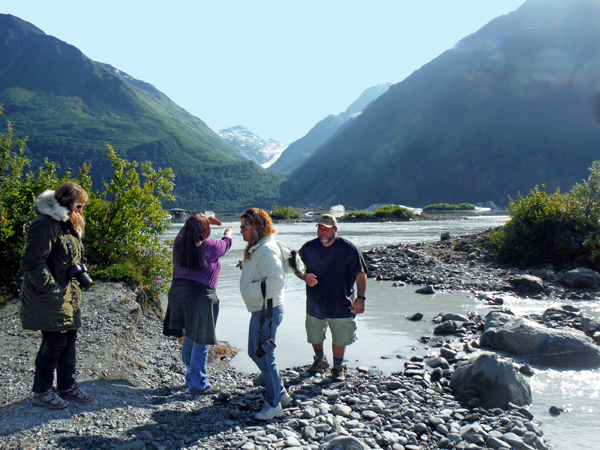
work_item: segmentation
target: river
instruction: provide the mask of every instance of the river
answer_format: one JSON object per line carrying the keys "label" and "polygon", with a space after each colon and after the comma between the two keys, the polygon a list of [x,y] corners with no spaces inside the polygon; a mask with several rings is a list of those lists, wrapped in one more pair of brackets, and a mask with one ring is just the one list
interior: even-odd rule
{"label": "river", "polygon": [[[413,355],[423,355],[440,353],[419,342],[419,337],[432,334],[434,317],[441,312],[464,313],[475,310],[482,315],[487,314],[487,307],[467,293],[437,293],[429,297],[414,293],[416,286],[393,287],[391,281],[368,280],[366,312],[358,317],[358,341],[347,348],[345,364],[349,367],[366,366],[379,369],[386,374],[403,370],[404,362]],[[531,411],[537,420],[543,423],[545,438],[559,450],[583,449],[600,450],[600,443],[595,440],[600,426],[600,369],[579,371],[555,370],[534,366],[535,376],[530,379],[533,396]],[[464,220],[369,223],[340,223],[338,233],[364,251],[376,247],[438,240],[441,234],[447,231],[453,236],[477,232],[505,224],[507,215],[476,215]],[[247,335],[249,316],[239,292],[239,270],[235,266],[242,256],[245,245],[239,231],[239,220],[229,217],[219,217],[224,225],[212,228],[212,238],[220,238],[225,228],[231,224],[236,228],[232,249],[222,259],[222,271],[217,292],[220,300],[220,312],[217,329],[218,338],[237,347],[241,352],[231,361],[234,368],[246,372],[257,372],[256,367],[247,355]],[[286,283],[284,320],[278,331],[277,361],[280,369],[312,363],[312,347],[307,343],[304,329],[305,301],[304,282],[289,274]],[[316,237],[315,223],[277,224],[278,239],[296,249],[308,240]],[[551,306],[561,306],[558,302],[505,297],[505,306],[520,314],[542,311]],[[583,309],[586,316],[598,319],[600,315],[599,301],[581,301],[574,305]],[[558,417],[551,417],[548,412],[549,406],[556,406],[566,411]],[[405,318],[419,311],[425,316],[421,322],[411,322]],[[183,224],[172,224],[167,237],[174,238]],[[332,359],[328,338],[325,347],[328,358]]]}

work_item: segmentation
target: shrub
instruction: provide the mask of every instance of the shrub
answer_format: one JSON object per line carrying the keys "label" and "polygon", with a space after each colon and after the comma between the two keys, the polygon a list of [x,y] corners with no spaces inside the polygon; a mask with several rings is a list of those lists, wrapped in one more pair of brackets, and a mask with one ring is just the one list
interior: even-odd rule
{"label": "shrub", "polygon": [[113,169],[113,179],[104,185],[104,193],[93,190],[89,172],[90,168],[86,163],[79,172],[80,185],[90,194],[90,203],[86,208],[86,233],[84,237],[87,258],[92,278],[111,280],[124,280],[136,283],[151,297],[155,297],[161,292],[166,292],[166,282],[172,275],[171,243],[161,238],[168,229],[167,211],[162,208],[160,200],[175,200],[170,193],[173,188],[173,173],[171,169],[160,169],[156,172],[148,162],[141,164],[141,170],[144,180],[140,183],[140,176],[136,170],[138,163],[120,159],[112,147],[107,144],[108,155]]}
{"label": "shrub", "polygon": [[355,211],[353,212],[348,214],[344,217],[347,217],[351,215],[360,220],[372,220],[374,216],[373,215],[373,214],[368,212],[362,211]]}
{"label": "shrub", "polygon": [[468,203],[463,203],[455,205],[450,204],[446,203],[437,203],[439,204],[434,204],[426,206],[423,211],[429,210],[448,211],[469,210],[473,210],[476,208],[475,205]]}
{"label": "shrub", "polygon": [[551,263],[566,268],[578,266],[587,266],[596,269],[600,268],[600,188],[600,161],[596,161],[590,169],[591,173],[589,178],[580,184],[576,184],[569,193],[563,194],[558,190],[551,196],[537,186],[524,198],[520,196],[515,200],[511,200],[507,211],[511,218],[503,228],[492,234],[491,241],[495,248],[495,255],[499,260],[512,264],[526,266]]}
{"label": "shrub", "polygon": [[302,217],[293,207],[289,206],[288,207],[276,205],[270,213],[270,216],[274,219],[284,220],[287,219],[296,219]]}
{"label": "shrub", "polygon": [[365,221],[371,221],[382,218],[408,220],[416,215],[410,210],[406,208],[393,205],[386,205],[378,208],[372,213],[361,211],[354,211],[345,215],[344,218],[348,218],[354,216],[354,220]]}
{"label": "shrub", "polygon": [[1,244],[0,253],[0,296],[4,301],[15,297],[18,292],[18,285],[17,276],[26,241],[26,232],[31,221],[35,218],[34,203],[36,196],[44,190],[55,187],[60,182],[56,174],[58,165],[44,160],[44,166],[39,168],[36,174],[28,169],[31,161],[24,155],[26,139],[13,141],[13,130],[10,121],[7,125],[7,132],[0,135],[0,240]]}
{"label": "shrub", "polygon": [[393,218],[408,219],[413,218],[415,214],[410,210],[403,207],[393,206],[387,205],[389,206],[383,206],[376,209],[373,214],[375,217],[382,218]]}

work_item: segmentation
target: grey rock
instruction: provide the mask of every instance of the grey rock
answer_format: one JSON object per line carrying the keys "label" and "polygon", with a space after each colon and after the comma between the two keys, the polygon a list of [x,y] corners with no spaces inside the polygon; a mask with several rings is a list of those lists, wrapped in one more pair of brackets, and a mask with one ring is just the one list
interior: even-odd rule
{"label": "grey rock", "polygon": [[500,358],[497,354],[483,353],[456,368],[452,376],[450,385],[456,396],[463,397],[467,391],[477,391],[477,397],[484,408],[492,408],[497,407],[506,409],[510,403],[522,406],[530,404],[532,400],[531,391],[528,383],[515,369],[511,361],[505,358]]}
{"label": "grey rock", "polygon": [[544,289],[544,283],[542,279],[538,277],[526,274],[518,276],[512,278],[510,281],[516,285],[520,285],[528,287],[540,291]]}
{"label": "grey rock", "polygon": [[309,425],[305,426],[302,430],[302,435],[305,439],[310,440],[314,439],[316,435],[316,431],[314,427],[313,427]]}
{"label": "grey rock", "polygon": [[431,295],[429,294],[435,294],[435,291],[433,287],[434,286],[428,285],[427,286],[420,288],[415,291],[415,293]]}
{"label": "grey rock", "polygon": [[336,404],[332,406],[332,414],[337,415],[343,416],[344,417],[348,417],[352,411],[352,408],[346,405]]}
{"label": "grey rock", "polygon": [[592,287],[590,288],[600,287],[600,274],[592,269],[580,267],[572,270],[564,274],[563,282],[568,285],[573,287],[580,288],[585,288]]}
{"label": "grey rock", "polygon": [[320,448],[320,450],[368,450],[370,449],[365,443],[358,439],[352,436],[340,436],[336,437],[330,441],[323,444]]}
{"label": "grey rock", "polygon": [[425,360],[426,364],[430,367],[433,368],[437,368],[448,369],[450,366],[448,362],[445,358],[441,357],[433,357],[435,358],[430,358]]}
{"label": "grey rock", "polygon": [[567,329],[549,329],[529,320],[493,311],[487,315],[483,333],[480,339],[480,347],[506,352],[512,355],[527,358],[530,362],[553,367],[592,368],[600,367],[600,348],[588,337],[583,333],[577,330]]}
{"label": "grey rock", "polygon": [[454,334],[456,333],[458,329],[458,325],[456,322],[452,321],[446,321],[436,326],[433,333],[436,335],[447,335]]}

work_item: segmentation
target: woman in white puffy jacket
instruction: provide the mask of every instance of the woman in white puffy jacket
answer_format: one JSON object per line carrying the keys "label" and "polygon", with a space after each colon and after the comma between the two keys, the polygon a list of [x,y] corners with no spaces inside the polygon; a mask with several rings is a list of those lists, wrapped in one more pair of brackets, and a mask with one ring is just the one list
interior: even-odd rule
{"label": "woman in white puffy jacket", "polygon": [[[286,392],[275,361],[275,350],[260,346],[264,353],[261,357],[256,354],[260,344],[270,338],[275,343],[277,330],[283,318],[284,288],[284,264],[282,252],[275,238],[276,233],[271,219],[266,211],[256,208],[250,208],[240,216],[242,237],[247,244],[244,254],[244,260],[239,265],[242,270],[240,281],[240,291],[251,317],[249,328],[248,351],[250,357],[262,372],[266,388],[264,408],[254,417],[259,420],[269,420],[283,415],[283,408],[293,400]],[[261,285],[264,279],[266,287],[266,299],[272,299],[273,305],[272,318],[267,313],[267,303],[265,302],[264,324],[260,324],[261,312],[263,308],[263,297]]]}

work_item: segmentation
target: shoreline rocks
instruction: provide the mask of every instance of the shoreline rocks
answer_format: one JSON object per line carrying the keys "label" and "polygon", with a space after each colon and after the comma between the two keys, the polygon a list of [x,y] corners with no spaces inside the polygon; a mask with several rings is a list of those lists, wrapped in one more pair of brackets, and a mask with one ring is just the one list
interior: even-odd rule
{"label": "shoreline rocks", "polygon": [[[135,301],[138,292],[122,283],[100,283],[92,290],[84,292],[83,324],[78,336],[78,360],[79,382],[95,399],[89,404],[72,403],[64,410],[57,411],[31,405],[31,394],[34,360],[40,341],[40,334],[22,330],[18,321],[18,302],[12,302],[1,309],[0,326],[5,331],[0,338],[5,357],[0,361],[0,375],[4,381],[0,390],[0,448],[70,449],[83,448],[128,450],[139,449],[195,449],[238,448],[248,450],[289,448],[293,450],[350,449],[359,444],[366,448],[417,450],[444,448],[508,448],[518,442],[521,448],[546,449],[539,423],[533,421],[525,408],[510,404],[507,410],[469,406],[456,400],[450,386],[451,366],[440,361],[437,368],[427,367],[422,358],[414,357],[406,363],[404,371],[387,376],[364,367],[349,369],[346,382],[334,382],[325,374],[309,375],[306,365],[280,371],[293,401],[285,410],[285,417],[262,423],[253,419],[262,406],[264,388],[254,385],[254,376],[234,371],[227,362],[235,352],[224,344],[213,350],[209,374],[220,394],[202,397],[191,396],[184,389],[184,368],[180,358],[180,342],[162,335],[162,325],[153,307],[142,307]],[[453,364],[466,358],[455,353]]]}
{"label": "shoreline rocks", "polygon": [[[262,406],[264,388],[255,385],[254,376],[237,372],[227,363],[237,352],[225,343],[211,349],[209,374],[220,394],[194,398],[184,391],[184,368],[180,358],[181,343],[162,335],[160,306],[141,301],[144,296],[124,283],[101,283],[84,293],[84,318],[78,341],[79,383],[95,397],[90,404],[73,404],[60,412],[32,406],[30,397],[34,362],[41,334],[23,331],[18,320],[18,302],[14,301],[0,308],[0,344],[5,352],[0,364],[0,444],[1,448],[71,449],[80,448],[132,450],[137,449],[279,449],[306,450],[368,448],[399,450],[424,450],[441,448],[478,449],[547,449],[540,426],[524,406],[508,401],[505,410],[486,403],[477,389],[462,389],[458,400],[450,380],[459,368],[468,364],[478,346],[485,319],[475,313],[461,315],[441,313],[435,320],[437,333],[421,338],[436,350],[425,358],[413,356],[402,371],[387,376],[365,367],[349,369],[346,382],[335,383],[325,374],[309,375],[307,366],[288,368],[280,372],[293,401],[285,410],[285,417],[264,423],[252,419]],[[501,295],[511,294],[533,298],[598,299],[596,288],[575,288],[561,282],[565,275],[548,268],[528,271],[498,267],[490,257],[485,243],[490,231],[474,235],[445,238],[439,242],[378,248],[365,252],[370,278],[431,287],[431,291],[468,290],[503,313]],[[600,342],[600,325],[566,304],[564,308],[526,317],[549,328],[571,327]],[[540,279],[542,287],[517,281],[523,274]],[[528,377],[527,365],[517,370]],[[416,313],[409,320],[421,320]]]}

